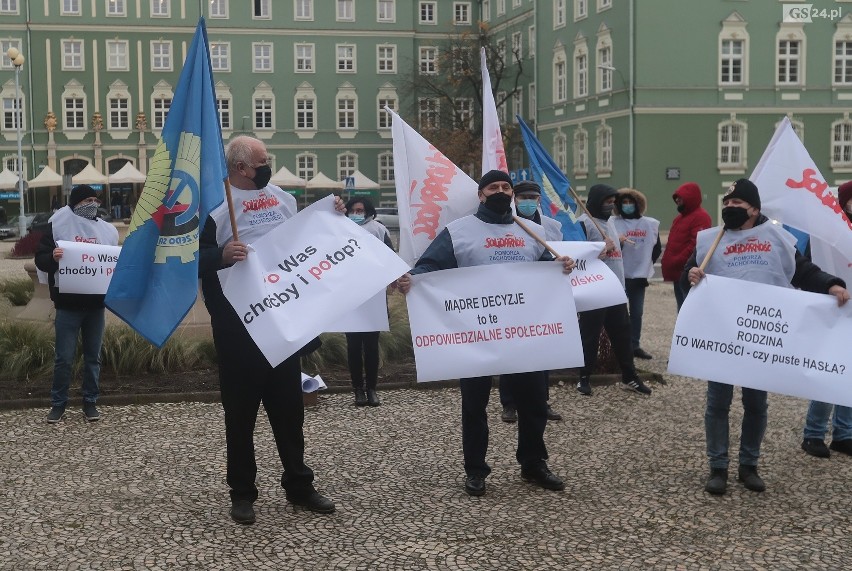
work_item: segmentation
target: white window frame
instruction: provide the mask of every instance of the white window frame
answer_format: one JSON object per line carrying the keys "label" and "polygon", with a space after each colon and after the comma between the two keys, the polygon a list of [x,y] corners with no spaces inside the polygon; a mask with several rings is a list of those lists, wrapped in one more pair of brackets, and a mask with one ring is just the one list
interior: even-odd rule
{"label": "white window frame", "polygon": [[732,115],[730,119],[720,122],[717,129],[717,164],[720,174],[741,174],[745,172],[747,164],[747,124],[736,119],[736,115]]}
{"label": "white window frame", "polygon": [[153,18],[167,18],[171,16],[171,0],[150,0],[150,16]]}
{"label": "white window frame", "polygon": [[578,126],[574,133],[573,142],[574,164],[574,176],[577,178],[585,178],[588,174],[588,132],[582,126]]}
{"label": "white window frame", "polygon": [[315,44],[311,43],[296,43],[294,46],[294,73],[315,73]]}
{"label": "white window frame", "polygon": [[83,40],[73,39],[63,39],[61,42],[63,58],[61,68],[64,71],[85,71],[85,48]]}
{"label": "white window frame", "polygon": [[129,71],[129,42],[126,40],[106,40],[105,44],[107,71]]}
{"label": "white window frame", "polygon": [[500,124],[506,124],[507,96],[506,91],[502,91],[498,91],[494,94],[495,98],[496,109],[498,118]]}
{"label": "white window frame", "polygon": [[575,43],[573,62],[574,98],[581,98],[589,96],[589,56],[585,38],[580,42]]}
{"label": "white window frame", "polygon": [[574,0],[574,21],[582,20],[588,17],[588,0]]}
{"label": "white window frame", "polygon": [[272,4],[271,0],[260,0],[260,14],[255,13],[255,6],[254,2],[258,0],[253,0],[252,5],[252,20],[271,20],[272,16],[271,12],[272,8],[271,4]]}
{"label": "white window frame", "polygon": [[438,67],[437,63],[438,57],[438,48],[434,46],[421,46],[419,49],[419,65],[418,67],[420,75],[434,75],[438,74]]}
{"label": "white window frame", "polygon": [[512,106],[511,118],[511,122],[517,123],[517,116],[523,115],[523,92],[520,86],[512,95],[510,99]]}
{"label": "white window frame", "polygon": [[513,32],[511,36],[511,48],[515,63],[523,60],[523,49],[522,32]]}
{"label": "white window frame", "polygon": [[393,159],[393,152],[382,152],[377,156],[379,184],[394,184],[395,180],[394,164]]}
{"label": "white window frame", "polygon": [[163,127],[174,97],[172,87],[164,81],[160,81],[155,87],[151,97],[151,124],[152,130],[156,133],[160,132]]}
{"label": "white window frame", "polygon": [[[150,43],[151,71],[173,71],[173,45],[171,40],[152,40]],[[160,53],[156,52],[160,49]]]}
{"label": "white window frame", "polygon": [[609,29],[603,29],[598,33],[596,49],[596,93],[603,93],[611,92],[613,88],[613,70],[608,68],[613,68],[613,51],[611,34]]}
{"label": "white window frame", "polygon": [[[317,96],[313,87],[309,83],[304,83],[297,87],[296,94],[294,100],[294,128],[298,136],[303,137],[312,137],[317,131]],[[304,121],[302,125],[299,124],[300,120]]]}
{"label": "white window frame", "polygon": [[455,115],[454,126],[457,129],[462,129],[471,130],[474,126],[474,102],[473,98],[467,97],[454,98]]}
{"label": "white window frame", "polygon": [[612,8],[612,0],[597,0],[597,12],[601,12]]}
{"label": "white window frame", "polygon": [[831,124],[831,147],[830,166],[835,172],[844,173],[852,172],[852,120],[850,120],[848,113],[844,113],[843,118]]}
{"label": "white window frame", "polygon": [[[108,96],[107,101],[108,106],[107,115],[107,129],[110,131],[130,131],[130,102],[129,97],[119,97],[115,96],[111,97]],[[114,105],[118,102],[118,106]]]}
{"label": "white window frame", "polygon": [[472,11],[470,2],[453,2],[454,25],[470,25],[472,22]]}
{"label": "white window frame", "polygon": [[438,3],[433,0],[427,1],[420,1],[418,7],[418,20],[420,25],[437,25],[438,21],[438,17],[437,13],[438,7]]}
{"label": "white window frame", "polygon": [[229,11],[229,0],[207,0],[208,4],[209,18],[214,19],[227,19]]}
{"label": "white window frame", "polygon": [[440,103],[439,99],[432,97],[420,97],[418,100],[418,126],[420,130],[438,129],[440,126]]}
{"label": "white window frame", "polygon": [[252,124],[255,131],[271,131],[275,129],[275,96],[271,89],[262,85],[256,88],[252,96]]}
{"label": "white window frame", "polygon": [[557,29],[565,27],[567,24],[567,0],[553,0],[553,28]]}
{"label": "white window frame", "polygon": [[314,21],[314,0],[294,0],[294,21]]}
{"label": "white window frame", "polygon": [[[788,37],[780,37],[780,33],[776,40],[776,71],[775,75],[776,83],[779,87],[791,87],[804,85],[804,64],[806,60],[804,56],[805,43],[803,38],[792,35]],[[790,48],[795,45],[797,53],[792,53]],[[795,76],[791,81],[792,71],[795,67]]]}
{"label": "white window frame", "polygon": [[[852,39],[835,37],[832,43],[833,48],[832,53],[832,86],[837,87],[843,87],[847,88],[852,85]],[[846,53],[838,53],[842,49]]]}
{"label": "white window frame", "polygon": [[536,58],[536,41],[535,24],[528,27],[528,52],[530,60]]}
{"label": "white window frame", "polygon": [[491,4],[490,0],[481,0],[481,17],[483,22],[489,22],[491,19]]}
{"label": "white window frame", "polygon": [[553,152],[553,158],[560,170],[567,173],[568,169],[568,153],[567,136],[560,132],[558,132],[554,135]]}
{"label": "white window frame", "polygon": [[20,88],[20,93],[16,94],[14,82],[7,82],[4,84],[0,85],[0,107],[2,107],[2,123],[0,123],[0,127],[8,140],[11,137],[17,137],[18,122],[21,122],[21,131],[26,133],[26,93]]}
{"label": "white window frame", "polygon": [[6,54],[10,48],[14,48],[21,52],[22,38],[12,38],[8,37],[6,38],[0,38],[0,69],[5,70],[13,70],[15,67],[10,58],[8,58]]}
{"label": "white window frame", "polygon": [[562,103],[568,100],[568,64],[566,55],[564,51],[560,49],[555,52],[552,65],[553,77],[553,99],[554,103]]}
{"label": "white window frame", "polygon": [[86,122],[87,118],[87,99],[84,93],[80,92],[71,94],[67,92],[62,95],[63,121],[62,119],[63,131],[85,131],[87,128]]}
{"label": "white window frame", "polygon": [[535,83],[530,83],[528,88],[529,92],[528,103],[528,117],[535,118],[537,113],[537,91]]}
{"label": "white window frame", "polygon": [[318,167],[317,155],[313,153],[302,153],[296,156],[296,176],[305,180],[309,181],[317,175]]}
{"label": "white window frame", "polygon": [[127,0],[105,0],[105,15],[108,17],[127,17]]}
{"label": "white window frame", "polygon": [[[738,13],[734,12],[724,21],[718,40],[718,83],[720,87],[747,87],[749,83],[749,36],[746,30],[747,23]],[[735,79],[735,66],[739,62],[739,80]],[[737,42],[740,46],[740,53],[736,53],[734,48]]]}
{"label": "white window frame", "polygon": [[[357,73],[357,44],[345,43],[347,44],[336,44],[335,50],[336,54],[336,72],[340,74],[352,74]],[[341,50],[349,51],[348,55],[345,53],[341,54]]]}
{"label": "white window frame", "polygon": [[[62,0],[60,7],[60,15],[65,16],[81,16],[82,12],[81,7],[82,0]],[[67,5],[66,3],[71,3]]]}
{"label": "white window frame", "polygon": [[613,142],[612,138],[613,134],[612,127],[603,122],[598,127],[596,131],[596,175],[601,176],[606,176],[612,174],[612,156]]}
{"label": "white window frame", "polygon": [[496,14],[498,17],[506,14],[506,0],[496,0]]}
{"label": "white window frame", "polygon": [[230,42],[216,41],[210,43],[210,60],[212,71],[217,72],[231,72],[231,46]]}
{"label": "white window frame", "polygon": [[385,105],[395,112],[399,113],[399,97],[396,89],[390,84],[386,84],[379,91],[376,98],[377,106],[377,130],[387,133],[392,128],[392,115],[384,110]]}
{"label": "white window frame", "polygon": [[337,180],[344,181],[348,177],[354,176],[354,173],[359,170],[358,161],[359,156],[355,153],[349,151],[338,154],[336,162],[337,166]]}
{"label": "white window frame", "polygon": [[19,7],[18,0],[3,0],[0,4],[0,14],[19,15]]}
{"label": "white window frame", "polygon": [[335,115],[336,119],[335,123],[337,132],[353,132],[358,130],[358,97],[355,89],[348,84],[344,84],[338,91],[335,100]]}
{"label": "white window frame", "polygon": [[394,44],[379,44],[377,47],[377,73],[382,74],[396,74],[398,69],[397,62],[397,46]]}
{"label": "white window frame", "polygon": [[225,133],[232,131],[234,127],[233,98],[230,88],[220,82],[215,87],[215,92],[217,115],[221,130]]}
{"label": "white window frame", "polygon": [[335,7],[336,21],[341,22],[355,22],[355,0],[336,0]]}
{"label": "white window frame", "polygon": [[392,23],[396,22],[396,0],[377,0],[377,22],[382,23]]}
{"label": "white window frame", "polygon": [[[267,42],[252,42],[253,64],[253,72],[258,73],[274,73],[274,61],[273,57],[274,51],[274,44]],[[260,50],[269,50],[265,53],[258,53]]]}

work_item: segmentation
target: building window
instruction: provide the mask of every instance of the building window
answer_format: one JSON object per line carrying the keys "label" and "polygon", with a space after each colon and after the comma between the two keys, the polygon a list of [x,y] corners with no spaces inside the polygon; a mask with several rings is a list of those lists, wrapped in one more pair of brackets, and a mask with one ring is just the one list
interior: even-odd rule
{"label": "building window", "polygon": [[83,40],[62,40],[62,47],[63,57],[62,70],[83,70]]}
{"label": "building window", "polygon": [[171,0],[151,0],[150,13],[152,17],[170,17]]}
{"label": "building window", "polygon": [[584,49],[575,52],[574,66],[575,98],[584,97],[588,95],[588,57]]}
{"label": "building window", "polygon": [[604,10],[609,9],[612,7],[612,0],[597,0],[597,11],[599,12]]}
{"label": "building window", "polygon": [[357,71],[356,66],[356,45],[345,44],[347,45],[337,45],[337,73],[354,73]]}
{"label": "building window", "polygon": [[522,1],[520,0],[513,0],[512,4],[513,8],[518,8],[522,5]]}
{"label": "building window", "polygon": [[350,130],[356,128],[356,100],[350,96],[344,96],[337,99],[337,128],[341,130]]}
{"label": "building window", "polygon": [[523,59],[522,44],[522,34],[519,32],[514,32],[511,37],[511,46],[513,58],[515,62],[519,62]]}
{"label": "building window", "polygon": [[574,0],[574,21],[579,20],[588,17],[588,0]]}
{"label": "building window", "polygon": [[567,147],[567,137],[561,133],[554,136],[553,157],[559,168],[562,172],[567,172],[568,168]]}
{"label": "building window", "polygon": [[2,111],[3,117],[2,121],[3,130],[7,132],[15,132],[16,134],[19,124],[23,133],[25,126],[23,120],[22,98],[15,100],[14,88],[10,90],[4,89],[2,93]]}
{"label": "building window", "polygon": [[303,130],[313,130],[316,128],[315,121],[315,99],[311,98],[296,98],[296,128]]}
{"label": "building window", "polygon": [[172,97],[158,97],[153,100],[152,112],[153,124],[153,129],[157,130],[161,130],[165,123],[166,118],[172,102]]}
{"label": "building window", "polygon": [[226,42],[218,42],[210,45],[210,55],[211,67],[213,71],[228,72],[230,71],[230,43]]}
{"label": "building window", "polygon": [[22,44],[21,39],[16,38],[14,39],[8,38],[6,39],[0,39],[0,69],[11,70],[15,67],[10,58],[6,55],[9,49],[14,48],[21,52],[21,46]]}
{"label": "building window", "polygon": [[536,39],[535,26],[529,26],[528,31],[528,51],[530,59],[535,58],[536,52]]}
{"label": "building window", "polygon": [[500,38],[496,40],[495,47],[495,53],[500,61],[505,62],[506,60],[506,42],[505,38]]}
{"label": "building window", "polygon": [[743,64],[744,40],[722,40],[721,47],[721,72],[720,81],[722,84],[739,85],[743,83]]}
{"label": "building window", "polygon": [[834,85],[852,85],[852,41],[835,41],[834,58]]}
{"label": "building window", "polygon": [[379,182],[383,184],[392,184],[395,182],[393,157],[392,153],[385,152],[378,155],[378,164]]}
{"label": "building window", "polygon": [[537,110],[536,84],[532,83],[529,86],[528,116],[535,119]]}
{"label": "building window", "polygon": [[314,44],[295,44],[295,71],[298,73],[314,73]]}
{"label": "building window", "polygon": [[271,19],[271,0],[253,0],[253,19]]}
{"label": "building window", "polygon": [[217,112],[220,124],[220,128],[223,130],[228,130],[232,129],[232,102],[231,98],[221,96],[217,94],[216,100]]}
{"label": "building window", "polygon": [[419,98],[418,120],[420,129],[437,129],[439,126],[439,101],[435,98]]}
{"label": "building window", "polygon": [[474,106],[472,98],[458,98],[454,100],[455,116],[454,127],[458,129],[465,129],[469,130],[473,128],[474,124]]}
{"label": "building window", "polygon": [[555,56],[555,59],[553,65],[553,94],[554,102],[565,102],[567,99],[567,64],[564,53],[560,53]]}
{"label": "building window", "polygon": [[396,5],[394,0],[377,0],[377,22],[396,22],[395,9]]}
{"label": "building window", "polygon": [[566,20],[567,0],[553,0],[553,13],[554,29],[560,28],[566,26]]}
{"label": "building window", "polygon": [[518,88],[513,94],[511,98],[512,108],[512,122],[517,123],[517,116],[522,115],[524,110],[522,109],[523,103],[523,94],[521,88]]}
{"label": "building window", "polygon": [[338,156],[337,167],[337,180],[342,181],[349,177],[353,176],[358,169],[357,159],[357,155],[350,153],[345,153]]}
{"label": "building window", "polygon": [[831,167],[837,169],[845,169],[852,168],[852,121],[846,115],[843,120],[838,121],[832,124],[832,144]]}
{"label": "building window", "polygon": [[720,123],[718,129],[718,167],[721,172],[741,172],[746,168],[745,148],[746,124],[732,119],[731,120]]}
{"label": "building window", "polygon": [[311,21],[314,19],[313,12],[313,0],[295,0],[294,7],[294,19],[302,21]]}
{"label": "building window", "polygon": [[18,0],[0,0],[0,14],[13,14],[17,15],[19,11]]}
{"label": "building window", "polygon": [[72,130],[80,130],[86,128],[85,121],[85,99],[82,97],[64,97],[63,101],[64,119],[65,117],[64,125],[65,129]]}
{"label": "building window", "polygon": [[606,125],[602,125],[597,129],[596,136],[596,142],[597,146],[596,155],[596,172],[598,175],[605,174],[610,174],[612,170],[612,128]]}
{"label": "building window", "polygon": [[496,0],[496,13],[497,17],[505,15],[506,11],[506,0]]}
{"label": "building window", "polygon": [[60,15],[75,16],[81,16],[81,0],[62,0]]}
{"label": "building window", "polygon": [[125,0],[106,0],[106,12],[107,16],[126,16],[126,4]]}
{"label": "building window", "polygon": [[597,92],[608,92],[612,90],[613,63],[611,34],[609,29],[602,27],[598,33],[596,49],[597,85]]}
{"label": "building window", "polygon": [[588,173],[588,134],[585,129],[579,128],[574,135],[574,176],[586,176]]}
{"label": "building window", "polygon": [[388,45],[379,45],[377,48],[377,59],[378,73],[396,73],[396,46]]}
{"label": "building window", "polygon": [[437,74],[437,64],[438,50],[434,47],[420,47],[420,75],[430,75]]}
{"label": "building window", "polygon": [[129,130],[129,100],[125,98],[111,98],[109,101],[109,111],[108,128],[112,130]]}
{"label": "building window", "polygon": [[799,84],[800,80],[801,44],[801,40],[778,40],[777,65],[777,80],[779,85],[794,85]]}
{"label": "building window", "polygon": [[172,71],[172,41],[151,41],[151,67],[152,71]]}
{"label": "building window", "polygon": [[437,24],[437,2],[433,1],[421,1],[419,5],[419,20],[420,24],[430,24],[432,25]]}
{"label": "building window", "polygon": [[209,0],[209,16],[212,18],[228,18],[228,0]]}
{"label": "building window", "polygon": [[491,4],[490,0],[481,0],[481,17],[483,22],[488,22],[491,18]]}
{"label": "building window", "polygon": [[354,8],[354,0],[337,0],[337,9],[336,11],[337,21],[355,21]]}
{"label": "building window", "polygon": [[264,72],[268,73],[274,71],[273,64],[273,48],[272,44],[266,43],[254,43],[253,46],[254,57],[253,70],[255,72]]}
{"label": "building window", "polygon": [[454,14],[454,23],[457,25],[467,25],[471,24],[471,4],[467,2],[457,2],[453,4]]}
{"label": "building window", "polygon": [[106,40],[107,62],[107,71],[124,71],[128,70],[128,42],[123,40]]}
{"label": "building window", "polygon": [[396,97],[382,96],[378,97],[378,129],[385,130],[392,128],[392,115],[384,109],[386,107],[395,112],[397,111],[398,102]]}
{"label": "building window", "polygon": [[309,154],[302,154],[297,156],[297,164],[296,173],[297,177],[301,178],[307,181],[309,181],[316,176],[316,156]]}
{"label": "building window", "polygon": [[273,99],[269,96],[256,96],[254,98],[254,127],[258,130],[267,130],[273,128]]}

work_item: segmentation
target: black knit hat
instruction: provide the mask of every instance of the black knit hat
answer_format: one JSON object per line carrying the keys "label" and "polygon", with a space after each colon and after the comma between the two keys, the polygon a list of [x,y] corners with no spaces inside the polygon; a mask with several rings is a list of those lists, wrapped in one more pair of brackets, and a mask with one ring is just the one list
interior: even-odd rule
{"label": "black knit hat", "polygon": [[479,182],[478,189],[481,190],[490,184],[495,182],[502,181],[508,182],[512,186],[512,181],[508,173],[500,170],[491,170],[483,175]]}
{"label": "black knit hat", "polygon": [[513,188],[514,194],[532,193],[541,194],[541,187],[537,183],[533,181],[528,181],[526,180],[516,183]]}
{"label": "black knit hat", "polygon": [[736,181],[730,186],[728,191],[722,197],[723,202],[726,200],[735,198],[743,200],[753,207],[759,209],[761,208],[761,202],[758,189],[754,183],[747,179],[741,178]]}
{"label": "black knit hat", "polygon": [[77,205],[81,201],[91,197],[97,198],[97,193],[90,185],[82,184],[74,187],[71,192],[69,198],[68,205],[72,208]]}

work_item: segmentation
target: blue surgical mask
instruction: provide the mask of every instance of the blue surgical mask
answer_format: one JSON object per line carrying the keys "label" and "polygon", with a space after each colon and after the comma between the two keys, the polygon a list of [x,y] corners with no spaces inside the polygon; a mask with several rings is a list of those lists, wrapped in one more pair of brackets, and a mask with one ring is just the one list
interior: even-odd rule
{"label": "blue surgical mask", "polygon": [[623,204],[621,207],[622,212],[625,214],[630,215],[634,214],[636,210],[635,205],[636,204]]}
{"label": "blue surgical mask", "polygon": [[360,214],[350,214],[349,213],[348,218],[357,224],[362,225],[365,223],[365,216]]}
{"label": "blue surgical mask", "polygon": [[536,211],[538,205],[536,200],[526,199],[524,200],[518,200],[516,203],[516,207],[519,213],[520,214],[525,217],[532,217]]}

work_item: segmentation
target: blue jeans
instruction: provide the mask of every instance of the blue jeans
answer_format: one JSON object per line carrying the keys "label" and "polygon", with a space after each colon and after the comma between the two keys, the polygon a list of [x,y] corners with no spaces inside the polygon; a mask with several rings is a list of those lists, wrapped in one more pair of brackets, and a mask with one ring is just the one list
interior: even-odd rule
{"label": "blue jeans", "polygon": [[55,319],[55,360],[51,399],[52,406],[65,406],[68,400],[68,392],[73,372],[78,333],[82,335],[83,365],[83,376],[82,389],[84,402],[95,403],[99,395],[100,354],[105,326],[104,308],[76,310],[57,309]]}
{"label": "blue jeans", "polygon": [[[708,382],[705,418],[706,447],[710,468],[728,469],[729,461],[728,457],[729,435],[729,413],[732,400],[734,386],[713,382]],[[767,425],[767,392],[748,388],[742,388],[742,401],[744,409],[739,456],[740,465],[757,466],[761,445]]]}
{"label": "blue jeans", "polygon": [[631,329],[631,339],[632,349],[635,350],[639,348],[640,344],[645,295],[646,286],[647,280],[629,278],[625,280],[625,288],[628,302],[628,306]]}
{"label": "blue jeans", "polygon": [[834,405],[817,401],[811,401],[808,410],[804,432],[804,439],[818,439],[823,440],[827,432],[827,427],[833,406],[834,412],[832,426],[832,441],[839,441],[852,439],[852,408],[846,406]]}

